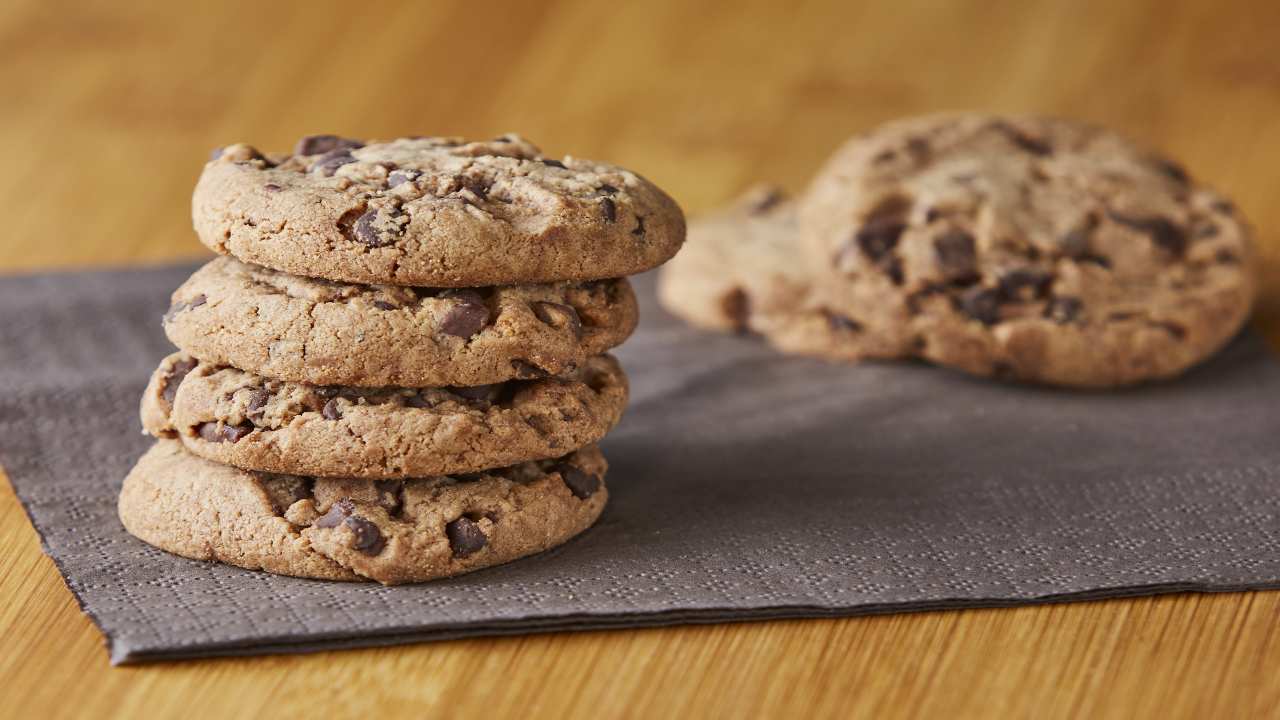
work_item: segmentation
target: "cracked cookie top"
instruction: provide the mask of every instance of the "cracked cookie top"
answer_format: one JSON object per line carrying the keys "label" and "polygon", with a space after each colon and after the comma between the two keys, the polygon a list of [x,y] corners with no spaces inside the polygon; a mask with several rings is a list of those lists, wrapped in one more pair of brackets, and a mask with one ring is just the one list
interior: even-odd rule
{"label": "cracked cookie top", "polygon": [[226,258],[216,258],[200,269],[175,292],[163,326],[172,343],[193,356],[279,379],[322,385],[397,386],[476,385],[571,372],[588,359],[622,343],[637,326],[637,302],[627,279],[462,289],[346,284],[295,276]]}
{"label": "cracked cookie top", "polygon": [[252,472],[194,457],[174,440],[161,440],[145,453],[124,481],[119,503],[119,516],[130,533],[162,549],[195,559],[212,560],[286,575],[343,580],[374,580],[387,584],[421,581],[463,573],[505,562],[559,545],[589,527],[607,503],[606,460],[594,445],[551,459],[527,462],[472,474],[377,481]]}
{"label": "cracked cookie top", "polygon": [[1246,318],[1254,296],[1254,252],[1247,227],[1229,200],[1198,184],[1177,163],[1104,129],[1057,119],[959,114],[916,118],[888,124],[847,142],[816,177],[801,205],[799,234],[807,247],[816,294],[854,347],[865,344],[878,356],[919,356],[978,373],[1071,385],[1108,386],[1173,375],[1212,353],[1234,334]]}
{"label": "cracked cookie top", "polygon": [[591,357],[577,370],[566,375],[481,386],[414,388],[364,388],[311,385],[275,380],[177,353],[166,358],[153,374],[142,401],[141,412],[144,429],[156,437],[178,437],[191,453],[216,461],[258,471],[314,475],[383,478],[472,472],[528,460],[553,457],[601,439],[620,419],[628,397],[627,377],[612,356]]}
{"label": "cracked cookie top", "polygon": [[468,142],[459,138],[405,138],[372,144],[333,136],[312,136],[300,139],[292,154],[265,154],[243,143],[219,149],[206,166],[193,196],[193,221],[200,239],[215,251],[289,273],[349,282],[447,287],[461,287],[601,279],[638,273],[659,265],[676,253],[684,239],[684,218],[676,202],[644,178],[616,166],[573,157],[551,158],[520,137],[509,134],[489,141]]}

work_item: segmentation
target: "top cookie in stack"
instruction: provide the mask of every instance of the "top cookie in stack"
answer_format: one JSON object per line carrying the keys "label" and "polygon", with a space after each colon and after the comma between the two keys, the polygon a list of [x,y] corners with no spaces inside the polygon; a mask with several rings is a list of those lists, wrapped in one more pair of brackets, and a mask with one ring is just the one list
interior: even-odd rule
{"label": "top cookie in stack", "polygon": [[1212,355],[1236,334],[1248,315],[1255,293],[1255,256],[1248,227],[1228,200],[1193,181],[1179,165],[1144,147],[1101,128],[1059,119],[952,114],[895,121],[852,139],[829,159],[797,203],[766,187],[693,224],[687,249],[662,273],[660,298],[668,309],[703,327],[759,331],[783,351],[841,359],[917,357],[986,377],[1078,387],[1110,387],[1175,376]]}
{"label": "top cookie in stack", "polygon": [[328,135],[302,138],[291,155],[266,155],[245,144],[214,152],[192,200],[195,226],[202,241],[223,255],[199,270],[176,291],[163,327],[181,351],[161,362],[142,400],[143,425],[161,441],[135,466],[122,491],[120,512],[127,529],[148,542],[180,554],[294,575],[403,582],[446,576],[498,563],[557,545],[591,525],[605,504],[604,459],[593,445],[619,420],[627,399],[627,377],[607,351],[626,339],[638,323],[635,297],[625,276],[654,267],[671,257],[683,243],[685,221],[677,205],[658,188],[626,169],[574,158],[551,159],[515,135],[474,143],[452,138],[411,138],[368,144]]}

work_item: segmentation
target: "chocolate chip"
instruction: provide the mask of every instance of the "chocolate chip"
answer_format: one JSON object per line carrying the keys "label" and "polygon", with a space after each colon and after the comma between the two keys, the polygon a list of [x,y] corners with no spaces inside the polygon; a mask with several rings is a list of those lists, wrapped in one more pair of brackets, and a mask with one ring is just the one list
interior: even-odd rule
{"label": "chocolate chip", "polygon": [[782,203],[785,198],[784,194],[776,188],[770,188],[765,192],[750,205],[748,209],[748,214],[753,215],[761,215],[765,214]]}
{"label": "chocolate chip", "polygon": [[543,158],[539,158],[538,161],[547,166],[565,169],[566,167],[562,162],[552,159]]}
{"label": "chocolate chip", "polygon": [[846,316],[824,309],[822,312],[826,319],[829,327],[833,330],[839,332],[861,332],[864,328],[862,324]]}
{"label": "chocolate chip", "polygon": [[904,274],[901,260],[896,257],[889,257],[879,263],[881,267],[894,285],[900,286],[904,284]]}
{"label": "chocolate chip", "polygon": [[333,503],[327,513],[314,521],[312,526],[320,528],[333,528],[338,526],[354,513],[355,509],[354,502],[348,498],[344,498]]}
{"label": "chocolate chip", "polygon": [[549,470],[560,474],[562,480],[575,497],[579,499],[587,499],[596,493],[601,485],[600,478],[566,462],[561,462],[552,466]]}
{"label": "chocolate chip", "polygon": [[174,302],[163,317],[164,322],[169,322],[178,314],[184,311],[205,305],[208,301],[204,294],[199,294],[188,302]]}
{"label": "chocolate chip", "polygon": [[517,359],[511,362],[513,370],[517,379],[539,379],[547,377],[550,373],[526,361]]}
{"label": "chocolate chip", "polygon": [[1218,200],[1211,203],[1211,208],[1217,212],[1230,216],[1235,214],[1235,207],[1230,201],[1224,200]]}
{"label": "chocolate chip", "polygon": [[261,415],[260,411],[264,408],[271,396],[270,392],[263,387],[255,388],[251,391],[247,405],[247,410],[250,415],[256,414]]}
{"label": "chocolate chip", "polygon": [[280,185],[273,183],[268,183],[263,186],[264,191],[272,193],[278,192],[283,189]]}
{"label": "chocolate chip", "polygon": [[857,231],[854,239],[857,246],[871,261],[878,261],[895,248],[902,233],[906,229],[905,216],[910,207],[910,200],[899,195],[892,195],[881,201],[869,212],[862,228]]}
{"label": "chocolate chip", "polygon": [[1037,138],[1006,122],[997,122],[991,126],[1002,133],[1015,145],[1022,150],[1035,155],[1044,156],[1052,154],[1053,148],[1045,140]]}
{"label": "chocolate chip", "polygon": [[937,263],[947,276],[973,274],[976,263],[976,245],[973,236],[964,230],[952,229],[934,238],[934,247]]}
{"label": "chocolate chip", "polygon": [[597,190],[602,193],[609,195],[614,195],[618,193],[618,188],[607,183],[603,183],[598,186]]}
{"label": "chocolate chip", "polygon": [[191,309],[205,305],[207,302],[207,297],[203,294],[199,294],[192,299],[187,305],[187,309]]}
{"label": "chocolate chip", "polygon": [[925,210],[925,221],[927,225],[937,221],[943,216],[943,212],[936,207],[931,206]]}
{"label": "chocolate chip", "polygon": [[1079,316],[1083,308],[1082,300],[1074,297],[1063,296],[1054,298],[1048,303],[1043,316],[1060,324],[1065,324],[1075,321]]}
{"label": "chocolate chip", "polygon": [[379,503],[393,516],[398,516],[403,508],[403,498],[404,484],[402,480],[375,480],[374,484],[379,497]]}
{"label": "chocolate chip", "polygon": [[1089,251],[1089,242],[1090,230],[1083,228],[1078,228],[1070,231],[1058,238],[1058,247],[1063,256],[1075,259],[1085,256]]}
{"label": "chocolate chip", "polygon": [[490,313],[481,296],[473,290],[448,291],[440,296],[458,300],[446,313],[441,323],[441,331],[447,334],[464,338],[469,338],[481,330],[488,322]]}
{"label": "chocolate chip", "polygon": [[445,530],[454,557],[462,558],[472,555],[485,547],[487,543],[487,538],[477,523],[464,516],[447,524]]}
{"label": "chocolate chip", "polygon": [[1167,158],[1161,157],[1154,157],[1151,162],[1153,167],[1159,172],[1165,175],[1179,184],[1186,185],[1190,183],[1190,178],[1185,169],[1179,164]]}
{"label": "chocolate chip", "polygon": [[313,389],[314,394],[323,398],[329,398],[336,397],[340,394],[341,390],[339,387],[331,386],[318,386]]}
{"label": "chocolate chip", "polygon": [[545,324],[558,329],[568,327],[577,338],[582,338],[582,323],[577,311],[569,305],[552,302],[538,301],[531,304],[534,313],[538,320]]}
{"label": "chocolate chip", "polygon": [[353,533],[351,548],[369,556],[377,556],[384,548],[386,543],[377,525],[366,519],[355,515],[345,518],[345,524]]}
{"label": "chocolate chip", "polygon": [[367,209],[354,223],[353,235],[356,240],[372,248],[384,247],[395,243],[403,234],[407,219],[403,212],[398,208]]}
{"label": "chocolate chip", "polygon": [[616,222],[617,216],[616,205],[612,199],[605,197],[600,200],[602,213],[606,221],[610,223]]}
{"label": "chocolate chip", "polygon": [[908,152],[918,163],[927,159],[931,153],[931,147],[926,139],[919,137],[912,137],[908,139],[906,146]]}
{"label": "chocolate chip", "polygon": [[405,183],[414,181],[423,174],[417,170],[405,169],[398,169],[388,175],[388,187],[393,188]]}
{"label": "chocolate chip", "polygon": [[326,419],[335,421],[342,418],[342,412],[337,402],[337,398],[330,398],[324,405],[321,411],[321,415]]}
{"label": "chocolate chip", "polygon": [[163,379],[163,386],[161,395],[165,402],[171,407],[174,401],[178,388],[187,375],[197,366],[198,362],[195,358],[187,358],[175,362],[170,366]]}
{"label": "chocolate chip", "polygon": [[749,329],[750,307],[750,298],[743,288],[734,288],[724,296],[721,302],[721,309],[725,316],[729,318],[735,332],[745,332]]}
{"label": "chocolate chip", "polygon": [[1177,257],[1182,256],[1185,252],[1188,242],[1186,234],[1169,219],[1161,217],[1137,217],[1111,212],[1110,217],[1115,221],[1120,224],[1149,235],[1154,244]]}
{"label": "chocolate chip", "polygon": [[960,308],[966,315],[987,325],[993,325],[999,322],[1000,316],[999,312],[1000,292],[996,289],[976,286],[964,292],[959,299]]}
{"label": "chocolate chip", "polygon": [[1226,249],[1219,249],[1215,255],[1215,262],[1222,264],[1234,264],[1239,262],[1239,257],[1233,251]]}
{"label": "chocolate chip", "polygon": [[346,150],[334,150],[324,154],[310,167],[310,171],[318,173],[326,177],[332,176],[340,166],[356,162],[355,158]]}
{"label": "chocolate chip", "polygon": [[372,304],[377,309],[387,311],[398,309],[398,306],[392,303],[380,300],[374,300]]}
{"label": "chocolate chip", "polygon": [[1052,274],[1042,271],[1026,269],[1017,269],[1008,272],[1001,276],[998,284],[1002,301],[1027,301],[1041,297],[1047,293],[1054,279]]}
{"label": "chocolate chip", "polygon": [[363,147],[363,141],[345,138],[329,134],[304,136],[296,143],[293,154],[307,156],[336,151],[347,151]]}
{"label": "chocolate chip", "polygon": [[646,231],[645,227],[644,216],[636,215],[636,227],[631,231],[631,235],[638,237],[643,237]]}
{"label": "chocolate chip", "polygon": [[207,442],[216,443],[228,442],[235,443],[250,433],[254,428],[250,423],[242,423],[238,425],[232,425],[215,422],[205,422],[196,426],[195,430],[198,436]]}
{"label": "chocolate chip", "polygon": [[460,179],[462,188],[468,190],[478,198],[483,200],[488,198],[490,192],[492,187],[492,182],[486,178],[473,176],[465,176]]}

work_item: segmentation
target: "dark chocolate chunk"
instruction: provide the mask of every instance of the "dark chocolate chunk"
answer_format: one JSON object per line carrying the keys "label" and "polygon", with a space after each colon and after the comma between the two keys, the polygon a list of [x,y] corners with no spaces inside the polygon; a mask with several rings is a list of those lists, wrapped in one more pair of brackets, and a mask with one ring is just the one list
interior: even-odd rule
{"label": "dark chocolate chunk", "polygon": [[545,165],[558,168],[565,169],[566,167],[562,162],[552,159],[545,158],[541,158],[537,160]]}
{"label": "dark chocolate chunk", "polygon": [[631,231],[631,235],[638,237],[643,237],[646,231],[645,227],[644,216],[636,215],[636,227]]}
{"label": "dark chocolate chunk", "polygon": [[872,216],[855,235],[855,242],[864,255],[873,261],[878,261],[895,248],[901,235],[906,228],[906,223],[896,217],[876,217]]}
{"label": "dark chocolate chunk", "polygon": [[1030,269],[1016,269],[1003,274],[998,282],[1002,301],[1014,302],[1031,300],[1044,296],[1048,291],[1053,282],[1054,278],[1051,273]]}
{"label": "dark chocolate chunk", "polygon": [[614,195],[618,193],[618,188],[607,183],[603,183],[598,186],[597,190],[602,193],[608,195]]}
{"label": "dark chocolate chunk", "polygon": [[187,375],[197,366],[198,362],[194,357],[175,361],[164,375],[161,396],[168,405],[172,407],[178,388]]}
{"label": "dark chocolate chunk", "polygon": [[566,462],[560,462],[551,467],[551,471],[559,473],[563,481],[575,497],[579,499],[587,499],[596,493],[601,485],[600,478]]}
{"label": "dark chocolate chunk", "polygon": [[1180,228],[1167,218],[1159,217],[1137,217],[1111,212],[1110,217],[1116,222],[1149,235],[1153,243],[1165,250],[1176,257],[1182,256],[1185,252],[1188,242],[1186,235]]}
{"label": "dark chocolate chunk", "polygon": [[483,549],[487,543],[487,537],[477,523],[464,516],[447,524],[445,530],[454,557],[463,558],[471,555]]}
{"label": "dark chocolate chunk", "polygon": [[338,420],[342,418],[342,412],[337,402],[337,397],[327,400],[322,408],[321,413],[322,417],[328,420]]}
{"label": "dark chocolate chunk", "polygon": [[380,300],[374,300],[372,304],[377,309],[387,311],[398,309],[398,306],[392,303]]}
{"label": "dark chocolate chunk", "polygon": [[1215,255],[1215,262],[1222,264],[1234,264],[1239,262],[1239,258],[1237,254],[1228,249],[1219,249]]}
{"label": "dark chocolate chunk", "polygon": [[310,168],[310,172],[315,172],[327,177],[334,175],[337,169],[344,165],[352,163],[356,161],[348,150],[334,150],[321,155],[319,158]]}
{"label": "dark chocolate chunk", "polygon": [[1000,316],[999,308],[1001,295],[998,289],[975,286],[964,292],[959,299],[960,310],[970,317],[981,322],[986,325],[993,325],[999,322]]}
{"label": "dark chocolate chunk", "polygon": [[1045,309],[1044,316],[1061,325],[1075,321],[1079,316],[1083,308],[1083,303],[1079,298],[1064,296],[1052,298]]}
{"label": "dark chocolate chunk", "polygon": [[294,150],[294,155],[301,155],[306,156],[327,153],[334,151],[347,151],[363,147],[363,141],[345,138],[329,134],[305,136],[297,141]]}
{"label": "dark chocolate chunk", "polygon": [[378,527],[372,522],[355,514],[346,518],[344,522],[353,535],[351,548],[367,555],[376,557],[384,548],[386,543]]}
{"label": "dark chocolate chunk", "polygon": [[392,479],[390,480],[375,480],[374,484],[379,496],[379,503],[393,516],[398,516],[403,508],[404,481]]}
{"label": "dark chocolate chunk", "polygon": [[607,197],[601,198],[600,202],[602,213],[606,221],[610,223],[616,222],[617,214],[616,205],[612,199]]}
{"label": "dark chocolate chunk", "polygon": [[964,230],[952,229],[934,238],[934,247],[936,259],[942,271],[948,276],[973,274],[976,264],[976,245],[973,236]]}
{"label": "dark chocolate chunk", "polygon": [[446,313],[441,323],[441,331],[447,334],[468,339],[478,332],[487,324],[490,314],[489,310],[480,294],[473,290],[449,290],[439,296],[458,300]]}
{"label": "dark chocolate chunk", "polygon": [[577,311],[571,306],[561,303],[538,301],[531,304],[534,313],[540,322],[558,329],[569,328],[576,337],[581,338],[582,334],[582,323]]}
{"label": "dark chocolate chunk", "polygon": [[406,223],[406,215],[398,208],[383,208],[381,209],[370,209],[360,215],[354,224],[352,234],[354,239],[372,248],[384,247],[395,243],[403,234]]}
{"label": "dark chocolate chunk", "polygon": [[265,388],[259,387],[251,390],[247,406],[248,414],[252,416],[253,414],[261,415],[261,411],[270,399],[271,393]]}
{"label": "dark chocolate chunk", "polygon": [[268,183],[263,186],[264,191],[272,193],[278,192],[283,189],[280,185],[273,183]]}
{"label": "dark chocolate chunk", "polygon": [[740,287],[732,290],[722,298],[721,307],[722,311],[730,320],[736,332],[745,332],[749,329],[750,307],[750,296]]}
{"label": "dark chocolate chunk", "polygon": [[198,436],[207,442],[217,443],[228,442],[235,443],[250,433],[254,428],[250,423],[243,423],[236,425],[231,425],[218,422],[206,422],[198,424],[195,429]]}
{"label": "dark chocolate chunk", "polygon": [[417,170],[407,169],[397,169],[389,174],[388,179],[388,187],[393,188],[405,183],[414,181],[423,174]]}
{"label": "dark chocolate chunk", "polygon": [[355,509],[354,502],[348,498],[344,498],[333,503],[327,513],[314,521],[313,526],[320,528],[333,528],[338,526],[354,513]]}

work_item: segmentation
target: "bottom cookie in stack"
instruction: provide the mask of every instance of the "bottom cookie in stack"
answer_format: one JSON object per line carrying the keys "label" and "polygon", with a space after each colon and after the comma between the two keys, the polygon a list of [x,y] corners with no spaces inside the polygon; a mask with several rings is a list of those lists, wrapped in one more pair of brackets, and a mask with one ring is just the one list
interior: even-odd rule
{"label": "bottom cookie in stack", "polygon": [[151,545],[179,555],[287,575],[334,580],[372,580],[387,584],[416,582],[451,576],[511,561],[558,546],[592,526],[609,497],[603,480],[608,464],[594,444],[560,457],[463,475],[394,480],[320,478],[246,471],[189,454],[177,440],[160,439],[140,459],[123,483],[118,514],[127,531]]}

